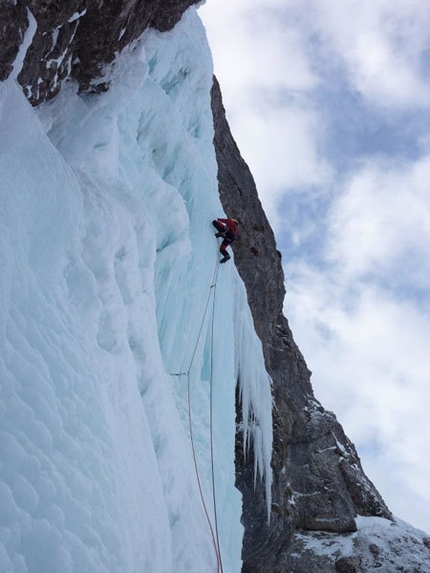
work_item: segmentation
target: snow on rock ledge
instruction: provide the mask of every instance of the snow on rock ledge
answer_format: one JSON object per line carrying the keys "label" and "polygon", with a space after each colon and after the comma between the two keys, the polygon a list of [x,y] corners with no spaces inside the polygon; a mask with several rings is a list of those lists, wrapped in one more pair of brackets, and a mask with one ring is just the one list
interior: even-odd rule
{"label": "snow on rock ledge", "polygon": [[295,535],[292,552],[287,563],[285,563],[286,570],[291,570],[297,573],[331,573],[335,572],[346,573],[429,573],[430,538],[423,532],[400,520],[391,521],[383,518],[358,516],[357,521],[357,532],[349,535],[336,535],[320,532],[300,532]]}

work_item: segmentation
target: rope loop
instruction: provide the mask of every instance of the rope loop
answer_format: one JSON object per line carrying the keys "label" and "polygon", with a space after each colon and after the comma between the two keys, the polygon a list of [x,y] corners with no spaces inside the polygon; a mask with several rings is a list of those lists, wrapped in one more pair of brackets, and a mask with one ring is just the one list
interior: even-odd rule
{"label": "rope loop", "polygon": [[[217,518],[215,480],[213,448],[213,351],[214,329],[215,299],[218,274],[220,262],[217,256],[217,260],[202,318],[195,345],[192,354],[187,372],[171,373],[169,375],[178,377],[187,376],[187,396],[190,439],[194,465],[200,496],[203,508],[210,531],[216,557],[217,565],[217,573],[223,573],[223,566],[222,562],[219,538]],[[193,435],[193,428],[191,406],[191,388],[190,375],[201,337],[212,293],[214,293],[212,311],[211,339],[210,372],[210,449],[213,502],[215,525],[215,530],[212,523],[205,500],[198,467],[195,447]]]}

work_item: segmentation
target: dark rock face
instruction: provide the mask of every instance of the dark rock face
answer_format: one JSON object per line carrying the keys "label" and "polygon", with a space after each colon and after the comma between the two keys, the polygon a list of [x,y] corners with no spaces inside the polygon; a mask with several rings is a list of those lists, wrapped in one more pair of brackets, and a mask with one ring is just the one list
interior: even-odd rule
{"label": "dark rock face", "polygon": [[[272,491],[272,516],[268,524],[262,485],[254,486],[253,460],[251,455],[244,461],[240,435],[237,439],[237,454],[236,458],[237,486],[243,494],[243,521],[245,532],[243,551],[243,573],[281,572],[287,561],[293,533],[297,529],[342,533],[354,531],[356,514],[392,517],[381,497],[363,471],[356,451],[333,414],[324,410],[313,395],[308,368],[294,340],[287,321],[282,311],[285,292],[281,257],[276,248],[274,236],[260,203],[252,176],[235,143],[226,120],[218,82],[214,79],[212,98],[220,196],[227,215],[238,219],[241,225],[241,241],[234,243],[235,263],[245,284],[256,331],[262,342],[267,370],[273,382],[273,421],[274,425],[272,466],[274,475]],[[339,567],[348,567],[341,563]]]}
{"label": "dark rock face", "polygon": [[170,30],[179,20],[185,10],[198,0],[72,0],[16,0],[0,0],[0,39],[2,47],[0,57],[0,80],[6,79],[12,71],[12,65],[29,25],[30,11],[37,23],[37,28],[27,52],[23,67],[18,78],[30,102],[35,106],[58,93],[62,81],[69,77],[78,80],[81,90],[102,91],[107,89],[107,85],[96,81],[101,75],[104,64],[112,62],[116,53],[140,36],[143,31],[150,26],[162,31]]}
{"label": "dark rock face", "polygon": [[12,71],[12,65],[18,53],[19,47],[23,40],[25,31],[28,25],[28,22],[25,8],[21,5],[16,5],[12,2],[4,0],[0,0],[0,81],[6,80]]}

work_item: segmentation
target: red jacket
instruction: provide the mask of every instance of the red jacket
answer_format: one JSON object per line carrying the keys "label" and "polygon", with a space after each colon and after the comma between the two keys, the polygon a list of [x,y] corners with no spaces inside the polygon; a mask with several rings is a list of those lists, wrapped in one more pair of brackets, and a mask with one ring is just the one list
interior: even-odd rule
{"label": "red jacket", "polygon": [[236,222],[231,219],[227,219],[219,218],[217,220],[224,225],[226,229],[233,232],[235,237],[239,237],[239,228]]}

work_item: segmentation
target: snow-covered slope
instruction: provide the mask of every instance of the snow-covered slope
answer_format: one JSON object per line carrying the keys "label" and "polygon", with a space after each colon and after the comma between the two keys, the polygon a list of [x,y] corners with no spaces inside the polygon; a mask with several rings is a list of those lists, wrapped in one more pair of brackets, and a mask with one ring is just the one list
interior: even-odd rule
{"label": "snow-covered slope", "polygon": [[[193,8],[189,10],[174,31],[164,34],[151,31],[120,55],[115,65],[105,71],[112,88],[104,95],[77,96],[74,83],[66,84],[56,99],[33,110],[12,77],[0,86],[0,269],[0,571],[7,573],[126,573],[203,572],[220,570],[216,538],[218,530],[223,571],[239,572],[241,564],[241,499],[234,485],[235,387],[239,368],[245,407],[258,422],[244,429],[255,434],[257,474],[265,474],[270,492],[271,396],[260,343],[253,328],[244,288],[232,264],[217,267],[218,254],[210,220],[223,214],[218,196],[210,98],[212,67],[204,32]],[[190,441],[190,428],[194,439],[198,481]]]}
{"label": "snow-covered slope", "polygon": [[346,535],[335,535],[325,532],[303,532],[296,534],[291,553],[288,560],[287,570],[291,570],[297,573],[305,573],[316,570],[322,573],[331,573],[335,571],[342,573],[429,573],[430,538],[423,532],[400,520],[392,521],[383,518],[373,517],[357,517],[357,532]]}

